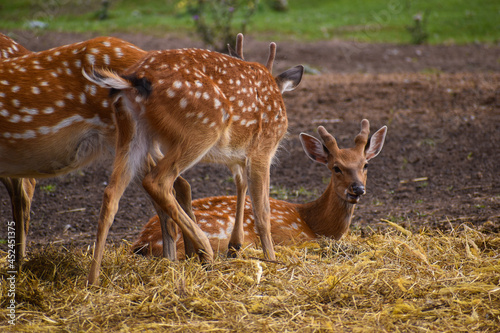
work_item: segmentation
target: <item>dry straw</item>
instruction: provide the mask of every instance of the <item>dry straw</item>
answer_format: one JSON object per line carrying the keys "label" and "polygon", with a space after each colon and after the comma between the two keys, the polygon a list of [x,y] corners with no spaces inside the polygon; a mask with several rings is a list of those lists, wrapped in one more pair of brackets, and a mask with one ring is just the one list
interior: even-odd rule
{"label": "dry straw", "polygon": [[108,248],[104,260],[100,286],[87,288],[85,284],[92,253],[77,249],[49,246],[30,255],[17,281],[17,322],[15,328],[7,324],[6,254],[2,253],[2,288],[0,316],[0,331],[35,332],[97,332],[101,331],[142,332],[164,331],[211,332],[313,332],[320,331],[377,332],[396,331],[499,332],[500,323],[500,234],[486,234],[464,227],[447,234],[438,232],[414,234],[398,225],[386,221],[392,228],[384,234],[374,234],[366,238],[352,233],[339,242],[324,239],[291,247],[277,247],[277,262],[267,262],[251,259],[262,255],[258,249],[246,248],[239,259],[218,258],[209,269],[195,260],[172,263],[162,259],[148,259],[129,254],[128,243]]}

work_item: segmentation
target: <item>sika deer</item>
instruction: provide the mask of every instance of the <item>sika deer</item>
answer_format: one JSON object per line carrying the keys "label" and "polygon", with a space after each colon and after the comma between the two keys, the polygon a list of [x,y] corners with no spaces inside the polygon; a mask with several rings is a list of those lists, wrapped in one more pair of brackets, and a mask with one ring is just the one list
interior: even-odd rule
{"label": "sika deer", "polygon": [[[33,196],[36,183],[35,178],[18,178],[0,177],[0,181],[5,185],[11,199],[13,218],[16,224],[16,244],[21,244],[15,248],[15,258],[17,263],[25,255],[25,236],[28,230],[29,225],[31,201]],[[22,46],[12,39],[5,35],[0,33],[0,61],[10,58],[15,58],[32,52]],[[5,108],[1,111],[4,112]]]}
{"label": "sika deer", "polygon": [[[360,197],[364,194],[367,174],[366,163],[379,154],[383,146],[387,130],[386,125],[380,129],[368,140],[369,124],[365,119],[362,123],[362,131],[356,138],[356,146],[352,149],[338,149],[333,137],[321,126],[318,130],[326,146],[317,139],[302,132],[300,136],[303,147],[307,154],[312,160],[326,165],[332,172],[331,180],[326,190],[321,197],[312,202],[304,204],[295,204],[270,198],[271,216],[271,231],[274,243],[286,245],[294,242],[310,240],[323,236],[339,239],[347,230],[350,224],[354,208]],[[208,236],[214,251],[225,248],[228,243],[232,227],[232,213],[237,199],[233,196],[202,198],[193,202],[193,207],[199,226]],[[160,226],[158,222],[158,217],[154,216],[145,226],[136,241],[132,246],[133,251],[140,254],[158,256],[162,254],[162,242]],[[251,204],[247,197],[245,208],[245,222],[244,226],[246,243],[258,243],[254,217],[251,211]],[[182,258],[182,237],[177,237],[178,256]]]}
{"label": "sika deer", "polygon": [[[6,186],[11,197],[14,219],[16,223],[16,261],[19,265],[25,253],[26,234],[28,227],[30,205],[35,183],[35,179],[22,177],[50,177],[63,174],[80,168],[113,149],[116,141],[116,133],[114,116],[107,90],[91,84],[81,74],[82,69],[91,70],[94,66],[105,67],[120,71],[130,66],[147,53],[130,43],[111,37],[101,37],[78,43],[59,47],[46,51],[32,53],[2,34],[0,44],[5,52],[0,52],[4,58],[0,63],[0,179]],[[181,179],[175,185],[183,192],[189,192],[189,185]],[[184,208],[190,202],[190,193],[180,200]],[[167,255],[175,259],[175,252]]]}
{"label": "sika deer", "polygon": [[[207,237],[190,217],[184,213],[172,193],[172,186],[178,175],[200,161],[205,161],[226,164],[235,176],[241,217],[247,185],[247,171],[249,180],[249,188],[256,218],[256,224],[266,258],[274,259],[275,255],[270,233],[269,212],[269,170],[272,159],[280,141],[287,131],[287,116],[281,93],[292,90],[300,83],[304,67],[298,66],[273,78],[267,67],[207,50],[191,49],[151,52],[136,64],[121,75],[108,71],[95,71],[89,75],[89,80],[104,87],[111,88],[116,97],[115,104],[119,137],[112,175],[104,196],[100,219],[95,255],[88,282],[93,283],[97,280],[107,233],[115,215],[120,197],[151,147],[151,142],[161,142],[165,156],[143,179],[143,186],[157,204],[162,207],[181,229],[184,236],[191,240],[196,250],[205,261],[212,262],[213,252]],[[243,233],[233,232],[231,247],[238,248],[243,241]],[[238,232],[241,227],[237,226],[233,229]],[[275,58],[272,51],[270,59]]]}

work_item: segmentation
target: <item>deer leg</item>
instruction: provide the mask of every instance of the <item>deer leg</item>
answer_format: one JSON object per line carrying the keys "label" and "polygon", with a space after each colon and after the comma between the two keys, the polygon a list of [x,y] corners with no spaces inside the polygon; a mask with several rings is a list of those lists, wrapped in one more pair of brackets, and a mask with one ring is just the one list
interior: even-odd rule
{"label": "deer leg", "polygon": [[[130,163],[131,155],[131,144],[136,133],[135,123],[132,118],[129,112],[122,110],[118,110],[119,105],[116,101],[113,105],[115,110],[117,133],[117,144],[111,177],[109,183],[104,192],[98,224],[97,236],[94,254],[88,278],[88,284],[92,285],[96,283],[99,277],[101,264],[107,236],[117,211],[120,198],[133,177],[136,171],[130,167],[134,163]],[[147,157],[145,153],[143,161]],[[136,156],[135,158],[141,158]]]}
{"label": "deer leg", "polygon": [[[176,247],[177,233],[177,226],[170,216],[153,200],[153,204],[154,206],[160,221],[160,225],[162,232],[162,246],[163,250],[162,255],[166,258],[173,261],[177,259]],[[176,199],[182,208],[189,216],[196,224],[196,218],[193,212],[192,207],[191,187],[185,179],[180,176],[175,180],[174,185],[175,195]],[[193,244],[188,237],[184,237],[184,248],[186,257],[190,257],[196,254]]]}
{"label": "deer leg", "polygon": [[244,210],[247,188],[248,190],[248,184],[246,170],[243,166],[238,165],[231,168],[233,173],[237,190],[237,195],[236,214],[234,226],[231,235],[228,246],[228,252],[227,256],[233,258],[237,256],[237,252],[240,250],[244,240],[244,228],[243,224],[244,214]]}
{"label": "deer leg", "polygon": [[[162,234],[162,256],[174,262],[177,258],[176,249],[176,245],[177,229],[175,224],[168,214],[159,206],[158,206],[154,200],[152,200],[153,205],[156,211],[160,221],[160,225]],[[155,160],[151,154],[148,154],[147,172],[150,172],[151,170],[156,164]],[[155,154],[156,158],[162,158],[163,156],[158,148]]]}
{"label": "deer leg", "polygon": [[96,283],[100,273],[99,271],[101,264],[106,241],[108,233],[113,221],[118,208],[119,201],[125,190],[132,178],[132,173],[128,171],[126,165],[123,163],[117,163],[114,167],[109,184],[106,188],[104,192],[98,225],[97,238],[92,262],[88,279],[88,283],[92,285]]}
{"label": "deer leg", "polygon": [[261,240],[264,256],[266,259],[275,260],[275,254],[271,235],[270,214],[269,192],[270,172],[270,161],[255,160],[251,160],[250,164],[249,187],[255,219],[255,224]]}
{"label": "deer leg", "polygon": [[[196,218],[193,211],[192,206],[192,196],[190,184],[183,178],[180,176],[174,181],[174,187],[176,195],[176,199],[182,208],[189,216],[196,224]],[[194,246],[190,239],[187,237],[183,237],[184,239],[185,257],[193,257],[196,253]]]}
{"label": "deer leg", "polygon": [[175,198],[173,186],[178,174],[177,170],[182,170],[186,167],[180,164],[184,161],[187,167],[191,160],[195,160],[198,155],[195,153],[192,159],[186,158],[181,158],[180,149],[178,149],[178,153],[170,152],[161,160],[153,170],[144,177],[143,182],[144,187],[151,197],[176,223],[181,229],[185,238],[189,238],[193,243],[195,249],[203,261],[211,262],[213,258],[213,251],[207,237],[195,222],[189,216],[180,205]]}
{"label": "deer leg", "polygon": [[18,268],[19,268],[25,255],[26,249],[26,237],[29,226],[31,203],[35,188],[36,180],[29,178],[0,178],[0,180],[5,186],[11,199],[13,218],[15,225],[15,260]]}

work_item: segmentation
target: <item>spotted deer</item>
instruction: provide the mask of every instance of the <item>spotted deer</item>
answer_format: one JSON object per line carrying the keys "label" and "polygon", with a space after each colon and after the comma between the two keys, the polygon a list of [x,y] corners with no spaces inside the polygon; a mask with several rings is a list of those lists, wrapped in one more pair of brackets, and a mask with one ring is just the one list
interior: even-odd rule
{"label": "spotted deer", "polygon": [[113,221],[121,195],[143,161],[145,155],[151,148],[151,142],[160,142],[165,155],[142,179],[143,186],[155,202],[168,213],[193,245],[196,251],[204,261],[212,262],[213,252],[207,237],[193,220],[181,209],[172,192],[172,186],[178,175],[200,161],[226,164],[234,175],[238,196],[236,224],[230,243],[231,248],[237,249],[243,241],[243,213],[244,199],[248,186],[253,205],[256,224],[266,259],[276,259],[270,233],[269,212],[269,167],[280,142],[287,130],[287,118],[282,93],[294,89],[300,82],[303,72],[303,66],[295,67],[275,77],[270,73],[276,45],[272,43],[267,68],[263,65],[207,50],[189,49],[158,51],[150,52],[133,66],[120,75],[111,71],[99,70],[86,74],[91,82],[111,89],[116,99],[114,105],[117,115],[118,141],[113,170],[108,186],[105,191],[99,222],[98,236],[93,264],[89,276],[89,282],[93,284],[97,280],[107,233]]}
{"label": "spotted deer", "polygon": [[[20,257],[24,255],[25,249],[25,242],[24,237],[27,232],[29,225],[31,202],[34,192],[36,181],[34,178],[20,178],[0,177],[0,180],[6,188],[11,199],[13,218],[16,224],[16,244],[24,244],[20,247],[16,247],[15,256],[17,262]],[[0,61],[25,55],[31,53],[30,51],[12,39],[5,35],[0,33]]]}
{"label": "spotted deer", "polygon": [[[369,124],[365,119],[362,123],[362,131],[356,138],[356,147],[349,149],[339,149],[334,138],[322,127],[317,128],[324,143],[312,136],[302,133],[299,138],[306,153],[313,161],[326,165],[331,170],[331,177],[330,182],[325,191],[317,200],[304,204],[296,204],[270,198],[271,220],[271,234],[275,243],[285,245],[313,239],[322,236],[338,239],[349,229],[355,205],[364,194],[367,176],[367,162],[378,155],[383,146],[387,130],[386,126],[381,128],[368,140]],[[193,209],[200,227],[206,233],[215,252],[225,248],[228,243],[234,220],[232,216],[236,202],[236,196],[222,196],[198,199],[193,201]],[[158,217],[154,216],[146,224],[132,247],[133,252],[144,255],[160,256],[162,252],[162,242],[161,233]],[[254,216],[251,210],[251,201],[246,197],[244,216],[245,244],[258,243]],[[180,235],[177,239],[178,257],[182,258],[183,241]]]}
{"label": "spotted deer", "polygon": [[[99,37],[86,41],[54,48],[46,51],[32,53],[3,35],[0,41],[3,50],[0,65],[0,179],[6,186],[12,201],[14,219],[16,223],[16,261],[19,265],[25,254],[26,235],[28,227],[30,206],[36,178],[57,176],[78,169],[113,150],[116,139],[115,120],[107,90],[89,82],[81,74],[82,69],[89,71],[95,67],[104,67],[119,71],[125,70],[147,53],[129,42],[111,37]],[[180,178],[175,184],[182,193],[190,193],[189,185]],[[184,207],[190,204],[190,196],[185,200],[179,199]],[[163,214],[157,206],[159,214]],[[176,257],[174,252],[170,257]]]}

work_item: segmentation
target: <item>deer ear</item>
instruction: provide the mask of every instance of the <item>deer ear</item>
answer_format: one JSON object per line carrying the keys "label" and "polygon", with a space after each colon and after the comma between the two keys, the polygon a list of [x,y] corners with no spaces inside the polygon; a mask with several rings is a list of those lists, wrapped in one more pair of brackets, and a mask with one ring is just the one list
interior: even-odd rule
{"label": "deer ear", "polygon": [[327,165],[328,160],[328,152],[327,148],[323,145],[321,141],[314,137],[304,133],[301,133],[299,137],[304,150],[309,158],[316,162]]}
{"label": "deer ear", "polygon": [[302,65],[298,65],[298,66],[291,68],[275,77],[276,82],[282,94],[283,92],[294,90],[298,86],[301,81],[304,72],[304,68]]}
{"label": "deer ear", "polygon": [[367,160],[369,160],[375,157],[379,154],[383,147],[387,131],[387,126],[384,126],[381,128],[375,133],[372,136],[365,147],[365,156]]}

